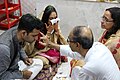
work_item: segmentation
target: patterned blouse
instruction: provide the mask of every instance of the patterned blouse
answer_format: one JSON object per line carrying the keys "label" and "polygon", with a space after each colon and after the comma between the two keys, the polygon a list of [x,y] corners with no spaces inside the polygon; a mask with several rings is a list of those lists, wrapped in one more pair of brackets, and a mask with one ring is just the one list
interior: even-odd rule
{"label": "patterned blouse", "polygon": [[105,39],[104,37],[107,31],[104,31],[103,35],[102,36],[99,41],[100,42],[104,44],[106,45],[104,46],[107,46],[112,53],[114,58],[115,58],[117,65],[118,63],[119,70],[120,68],[120,30],[119,30],[115,33],[117,34],[113,34],[109,37],[111,38]]}

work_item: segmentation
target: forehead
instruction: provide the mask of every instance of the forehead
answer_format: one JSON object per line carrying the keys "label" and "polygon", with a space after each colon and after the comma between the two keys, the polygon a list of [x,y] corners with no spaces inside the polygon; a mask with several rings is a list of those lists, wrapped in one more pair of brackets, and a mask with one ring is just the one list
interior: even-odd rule
{"label": "forehead", "polygon": [[73,30],[70,32],[68,37],[71,38],[75,35],[73,35]]}
{"label": "forehead", "polygon": [[39,34],[40,30],[35,29],[34,28],[32,32],[30,32],[31,35],[35,35]]}
{"label": "forehead", "polygon": [[110,11],[105,11],[104,14],[105,17],[111,18],[111,14]]}
{"label": "forehead", "polygon": [[56,17],[57,16],[56,12],[52,12],[49,17]]}

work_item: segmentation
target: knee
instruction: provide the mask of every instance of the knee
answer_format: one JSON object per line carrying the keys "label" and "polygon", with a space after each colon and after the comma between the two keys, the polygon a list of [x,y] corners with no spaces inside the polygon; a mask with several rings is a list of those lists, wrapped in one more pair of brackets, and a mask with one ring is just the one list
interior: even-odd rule
{"label": "knee", "polygon": [[33,64],[39,66],[43,67],[43,61],[40,59],[33,59]]}
{"label": "knee", "polygon": [[41,59],[43,61],[43,65],[49,64],[49,60],[46,58],[42,56],[35,56],[35,59]]}

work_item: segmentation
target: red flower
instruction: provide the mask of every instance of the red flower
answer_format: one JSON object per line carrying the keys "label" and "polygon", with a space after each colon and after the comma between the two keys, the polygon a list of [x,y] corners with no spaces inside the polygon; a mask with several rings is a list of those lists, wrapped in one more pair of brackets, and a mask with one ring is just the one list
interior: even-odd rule
{"label": "red flower", "polygon": [[116,47],[118,49],[120,47],[120,43],[118,43]]}
{"label": "red flower", "polygon": [[112,54],[116,54],[117,52],[117,50],[115,48],[113,52],[112,53]]}

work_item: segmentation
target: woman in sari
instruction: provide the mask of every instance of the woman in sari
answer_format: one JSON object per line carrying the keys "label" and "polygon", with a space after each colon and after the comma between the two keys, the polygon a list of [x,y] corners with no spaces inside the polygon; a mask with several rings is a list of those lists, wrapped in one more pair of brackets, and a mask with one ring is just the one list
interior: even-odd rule
{"label": "woman in sari", "polygon": [[101,26],[104,30],[105,28],[105,30],[102,35],[102,36],[99,41],[107,46],[112,53],[114,58],[115,59],[117,64],[118,64],[119,70],[120,68],[120,8],[118,7],[113,7],[106,9],[102,17]]}
{"label": "woman in sari", "polygon": [[[28,56],[31,57],[42,59],[44,66],[42,70],[40,72],[36,77],[36,79],[42,80],[46,79],[44,80],[48,79],[46,80],[52,80],[52,79],[55,75],[57,72],[58,64],[62,61],[67,61],[67,57],[63,56],[64,57],[61,57],[59,51],[58,51],[54,49],[50,49],[49,47],[41,45],[39,42],[41,35],[40,33],[38,36],[38,40],[33,43],[29,44],[29,43],[26,44],[24,48]],[[53,6],[49,5],[45,8],[45,9],[43,13],[41,21],[45,23],[45,27],[43,27],[42,33],[48,36],[46,37],[49,37],[49,40],[57,44],[65,44],[63,45],[67,44],[67,42],[62,35],[61,32],[59,25],[58,26],[59,20],[58,15],[56,10]],[[54,22],[50,22],[53,20],[55,20]]]}

